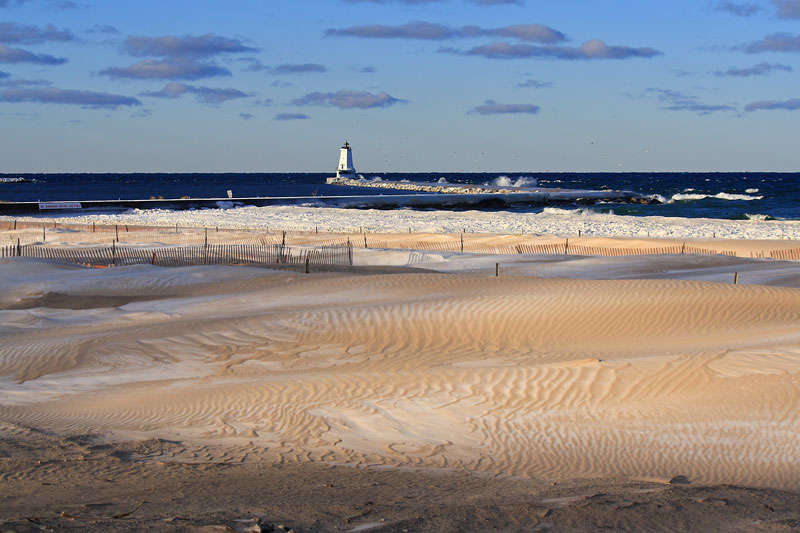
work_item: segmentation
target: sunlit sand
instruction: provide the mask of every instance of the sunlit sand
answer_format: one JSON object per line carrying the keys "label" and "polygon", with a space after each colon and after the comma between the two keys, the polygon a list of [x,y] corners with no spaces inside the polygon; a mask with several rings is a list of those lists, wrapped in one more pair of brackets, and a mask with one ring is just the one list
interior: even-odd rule
{"label": "sunlit sand", "polygon": [[[800,490],[800,452],[797,447],[800,412],[800,277],[794,262],[711,255],[641,255],[615,257],[402,251],[398,239],[424,239],[432,236],[400,234],[380,236],[388,249],[355,248],[355,269],[311,273],[233,266],[166,268],[143,265],[97,270],[39,260],[4,259],[1,265],[0,421],[7,436],[33,427],[60,435],[93,434],[114,442],[159,438],[176,444],[141,459],[185,463],[302,463],[433,470],[562,482],[571,479],[686,480],[693,484],[745,486]],[[720,245],[741,253],[791,246],[788,241],[724,241]],[[593,239],[583,245],[650,249],[664,241]]]}

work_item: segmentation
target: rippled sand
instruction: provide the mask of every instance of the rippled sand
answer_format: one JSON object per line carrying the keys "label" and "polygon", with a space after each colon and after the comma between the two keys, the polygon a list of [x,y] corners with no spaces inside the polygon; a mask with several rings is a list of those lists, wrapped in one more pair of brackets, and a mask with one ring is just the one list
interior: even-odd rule
{"label": "rippled sand", "polygon": [[10,262],[1,263],[0,320],[0,422],[68,433],[100,433],[124,439],[154,437],[182,442],[170,451],[171,460],[193,462],[267,460],[445,468],[544,479],[620,476],[635,479],[667,479],[681,474],[696,482],[800,489],[800,289],[773,286],[737,285],[670,279],[591,280],[459,273],[347,274],[290,274],[250,268],[185,268],[131,267],[94,271],[46,263]]}

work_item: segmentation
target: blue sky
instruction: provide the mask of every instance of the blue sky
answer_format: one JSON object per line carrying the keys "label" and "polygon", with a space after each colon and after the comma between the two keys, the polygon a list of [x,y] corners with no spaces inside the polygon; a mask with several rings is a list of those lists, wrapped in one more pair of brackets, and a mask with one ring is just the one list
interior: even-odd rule
{"label": "blue sky", "polygon": [[172,2],[112,0],[0,0],[0,172],[318,172],[334,170],[343,140],[353,144],[356,168],[363,173],[418,171],[539,172],[554,171],[799,171],[800,155],[797,145],[800,117],[800,0],[559,0],[251,0]]}

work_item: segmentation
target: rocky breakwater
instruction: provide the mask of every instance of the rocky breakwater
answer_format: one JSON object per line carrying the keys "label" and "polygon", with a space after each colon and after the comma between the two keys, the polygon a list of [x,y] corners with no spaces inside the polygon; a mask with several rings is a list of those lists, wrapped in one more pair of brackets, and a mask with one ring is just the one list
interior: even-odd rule
{"label": "rocky breakwater", "polygon": [[466,194],[499,193],[503,194],[528,193],[532,191],[522,189],[472,185],[463,185],[428,183],[402,182],[356,179],[331,177],[327,179],[326,184],[340,185],[356,187],[365,187],[422,192],[453,194]]}
{"label": "rocky breakwater", "polygon": [[326,184],[361,187],[379,188],[427,193],[471,195],[518,195],[535,196],[537,203],[551,204],[566,203],[591,204],[598,202],[648,203],[659,203],[657,199],[632,191],[567,189],[532,187],[500,187],[488,185],[456,185],[449,183],[426,183],[357,179],[338,177],[331,177],[326,180]]}

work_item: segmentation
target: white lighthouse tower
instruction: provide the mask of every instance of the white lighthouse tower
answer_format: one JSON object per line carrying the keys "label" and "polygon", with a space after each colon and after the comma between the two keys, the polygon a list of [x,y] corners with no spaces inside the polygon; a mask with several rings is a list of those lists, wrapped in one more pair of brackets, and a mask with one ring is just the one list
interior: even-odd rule
{"label": "white lighthouse tower", "polygon": [[355,179],[356,175],[356,171],[353,164],[352,152],[351,147],[348,142],[346,142],[341,148],[339,162],[337,169],[336,178]]}

